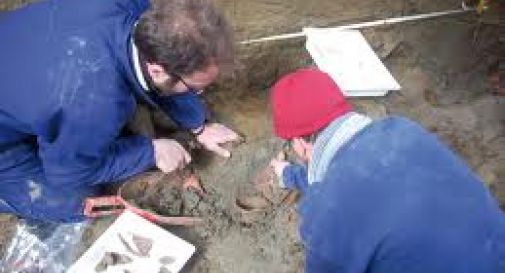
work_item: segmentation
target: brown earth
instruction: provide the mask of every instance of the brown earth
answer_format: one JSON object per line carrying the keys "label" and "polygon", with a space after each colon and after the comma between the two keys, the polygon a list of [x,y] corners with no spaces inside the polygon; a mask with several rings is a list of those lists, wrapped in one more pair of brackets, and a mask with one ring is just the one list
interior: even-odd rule
{"label": "brown earth", "polygon": [[[418,121],[436,134],[466,160],[493,192],[501,204],[505,204],[505,98],[492,95],[488,89],[487,68],[496,62],[500,49],[499,39],[502,9],[496,7],[481,17],[471,14],[364,30],[364,34],[402,86],[402,90],[377,99],[352,99],[356,108],[374,117],[380,117],[391,114],[406,116]],[[300,272],[303,266],[303,252],[296,233],[296,214],[292,206],[275,206],[253,221],[245,221],[236,205],[236,197],[250,194],[252,189],[251,181],[281,147],[282,143],[272,137],[267,99],[269,86],[284,73],[311,64],[302,39],[236,47],[241,67],[233,79],[224,80],[210,89],[205,96],[214,112],[214,118],[241,132],[246,138],[246,143],[234,149],[233,157],[226,161],[202,152],[196,157],[198,174],[209,194],[205,201],[198,204],[206,220],[205,225],[194,228],[168,228],[173,232],[198,246],[198,252],[183,272],[249,273],[260,272]],[[217,4],[223,9],[233,24],[237,41],[268,35],[297,31],[306,26],[329,26],[374,19],[457,8],[460,1],[422,1],[378,0],[356,1],[328,0],[305,1],[301,0],[284,1],[278,0],[218,0]],[[88,233],[83,247],[90,244],[111,221],[98,221]],[[14,220],[0,218],[0,229],[11,229]],[[10,8],[24,1],[2,1],[0,10]]]}

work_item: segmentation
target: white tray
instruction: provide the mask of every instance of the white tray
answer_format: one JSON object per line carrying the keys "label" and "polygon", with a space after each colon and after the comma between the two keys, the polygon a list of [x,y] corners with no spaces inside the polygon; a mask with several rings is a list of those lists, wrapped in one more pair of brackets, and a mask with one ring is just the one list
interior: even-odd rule
{"label": "white tray", "polygon": [[[149,272],[158,273],[162,265],[159,261],[161,257],[169,257],[173,258],[173,262],[164,266],[172,273],[176,273],[180,271],[194,253],[196,249],[193,245],[179,238],[167,231],[155,225],[135,214],[126,210],[117,219],[97,240],[73,266],[69,269],[68,273],[96,273],[95,268],[102,260],[106,252],[112,252],[124,254],[131,258],[132,262],[121,265],[110,266],[100,273],[124,272],[139,273],[145,273]],[[131,253],[120,239],[119,234],[130,246],[136,246],[132,241],[132,234],[146,238],[152,239],[153,243],[148,257],[139,257]]]}
{"label": "white tray", "polygon": [[384,65],[363,36],[360,31],[354,30],[325,29],[307,28],[303,30],[307,36],[306,48],[317,65],[319,69],[328,73],[331,77],[339,86],[346,96],[360,97],[365,96],[385,96],[389,90],[399,90],[401,87]]}

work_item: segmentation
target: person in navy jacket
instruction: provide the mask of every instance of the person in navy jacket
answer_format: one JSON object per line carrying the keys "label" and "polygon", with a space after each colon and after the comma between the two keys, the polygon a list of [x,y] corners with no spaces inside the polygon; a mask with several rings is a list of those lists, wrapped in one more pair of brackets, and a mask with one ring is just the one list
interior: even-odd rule
{"label": "person in navy jacket", "polygon": [[305,271],[309,273],[482,273],[505,273],[505,216],[485,186],[466,164],[435,137],[413,121],[399,117],[387,117],[373,122],[369,117],[352,111],[338,87],[326,73],[313,69],[304,69],[285,76],[274,86],[271,96],[274,130],[277,136],[290,142],[293,149],[303,164],[294,164],[275,158],[271,164],[280,179],[280,186],[301,191],[303,196],[298,208],[301,220],[299,232],[305,247],[306,257]]}
{"label": "person in navy jacket", "polygon": [[14,11],[0,14],[0,74],[2,79],[0,83],[0,213],[12,213],[25,218],[66,222],[83,220],[82,203],[84,197],[97,194],[103,185],[120,181],[155,166],[164,172],[170,172],[187,164],[192,158],[176,141],[168,139],[153,139],[138,135],[122,135],[122,128],[135,112],[137,102],[141,101],[164,111],[183,129],[193,131],[204,147],[225,157],[231,154],[218,145],[238,137],[233,131],[220,124],[205,124],[207,112],[197,94],[216,79],[222,66],[231,59],[232,42],[229,28],[224,18],[208,1],[202,0],[68,0],[44,0]]}

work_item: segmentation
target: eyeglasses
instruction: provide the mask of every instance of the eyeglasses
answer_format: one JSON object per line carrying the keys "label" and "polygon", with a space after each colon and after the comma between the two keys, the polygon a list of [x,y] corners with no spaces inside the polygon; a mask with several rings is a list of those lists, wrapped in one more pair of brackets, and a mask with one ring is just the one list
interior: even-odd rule
{"label": "eyeglasses", "polygon": [[179,75],[174,73],[170,73],[170,75],[174,80],[175,78],[174,85],[178,83],[179,82],[181,82],[189,91],[193,91],[194,92],[198,95],[199,95],[204,92],[203,91],[202,89],[194,87],[190,85]]}

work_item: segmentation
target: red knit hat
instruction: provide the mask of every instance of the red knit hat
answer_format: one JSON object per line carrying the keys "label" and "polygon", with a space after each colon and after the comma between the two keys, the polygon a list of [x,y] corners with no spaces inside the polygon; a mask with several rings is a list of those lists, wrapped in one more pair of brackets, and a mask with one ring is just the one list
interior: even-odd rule
{"label": "red knit hat", "polygon": [[285,139],[310,135],[316,132],[326,126],[336,118],[350,111],[351,107],[344,98],[340,89],[334,81],[325,73],[317,69],[302,69],[282,77],[274,86],[271,95],[271,102],[273,114],[273,119],[274,133],[279,137]]}

